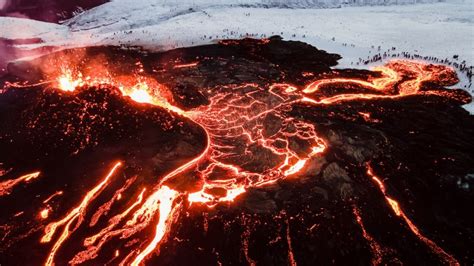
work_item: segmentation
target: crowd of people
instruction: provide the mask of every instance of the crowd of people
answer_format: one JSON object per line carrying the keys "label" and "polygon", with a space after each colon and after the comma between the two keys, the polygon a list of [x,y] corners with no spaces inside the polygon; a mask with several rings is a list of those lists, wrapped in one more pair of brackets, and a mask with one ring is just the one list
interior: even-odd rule
{"label": "crowd of people", "polygon": [[[380,62],[388,58],[403,58],[413,60],[421,60],[434,63],[448,65],[458,70],[458,72],[466,76],[467,82],[463,86],[465,89],[472,88],[473,72],[474,66],[468,65],[466,61],[459,58],[459,55],[453,55],[452,58],[440,58],[433,56],[424,56],[416,53],[404,52],[399,52],[395,46],[383,51],[381,46],[371,46],[369,53],[374,55],[364,58],[360,58],[355,62],[351,62],[351,65],[368,65],[376,62]],[[259,33],[244,33],[228,29],[223,29],[222,34],[212,35],[201,35],[198,42],[192,41],[190,45],[195,45],[204,41],[224,39],[235,38],[239,39],[244,38],[267,38],[276,35],[285,36],[285,32],[272,32],[268,35]],[[292,39],[298,39],[298,36],[305,40],[306,36],[305,34],[300,36],[294,33],[290,35]],[[355,44],[342,43],[342,46],[355,48]],[[130,30],[131,31],[125,31],[125,34],[130,34],[134,32]],[[335,42],[334,36],[331,40]],[[145,34],[148,32],[144,31],[142,32]]]}
{"label": "crowd of people", "polygon": [[[388,58],[403,58],[413,60],[421,60],[434,63],[448,65],[454,68],[459,72],[466,76],[468,82],[462,86],[466,89],[472,87],[472,83],[474,66],[470,65],[469,66],[465,60],[460,61],[459,55],[453,55],[452,58],[440,58],[433,56],[424,56],[419,54],[406,52],[397,52],[396,47],[392,47],[382,53],[380,45],[377,48],[377,53],[364,59],[360,57],[357,62],[355,62],[356,65],[366,65],[382,61]],[[354,62],[350,63],[354,64]],[[374,48],[374,46],[371,47]]]}

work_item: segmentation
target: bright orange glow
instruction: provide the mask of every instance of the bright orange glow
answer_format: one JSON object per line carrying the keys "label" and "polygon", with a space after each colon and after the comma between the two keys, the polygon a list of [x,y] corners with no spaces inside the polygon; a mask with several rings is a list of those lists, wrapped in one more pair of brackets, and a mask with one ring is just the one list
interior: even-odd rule
{"label": "bright orange glow", "polygon": [[141,251],[131,264],[133,266],[138,265],[143,261],[145,257],[149,255],[157,246],[163,238],[168,230],[171,224],[170,219],[173,214],[173,210],[177,210],[173,207],[173,203],[178,195],[176,191],[171,189],[166,186],[164,186],[158,190],[156,194],[160,200],[159,203],[159,220],[156,226],[155,236],[145,249]]}
{"label": "bright orange glow", "polygon": [[[372,70],[382,72],[382,78],[375,78],[369,81],[360,80],[356,79],[343,78],[325,79],[321,79],[314,82],[308,85],[302,92],[309,94],[320,90],[324,86],[331,84],[354,84],[359,86],[366,87],[376,90],[382,91],[385,90],[392,84],[400,79],[400,74],[395,70],[387,66],[388,67],[377,67]],[[399,62],[409,62],[407,61],[396,61]]]}
{"label": "bright orange glow", "polygon": [[152,98],[150,94],[147,91],[143,90],[135,90],[129,95],[134,101],[142,103],[152,103]]}
{"label": "bright orange glow", "polygon": [[398,202],[388,197],[386,197],[387,202],[389,203],[394,212],[397,216],[401,216],[402,214],[402,212],[398,204]]}
{"label": "bright orange glow", "polygon": [[[54,257],[57,251],[65,240],[68,238],[71,233],[75,231],[82,220],[86,209],[89,204],[97,195],[103,188],[107,183],[118,167],[123,163],[117,162],[107,175],[98,185],[88,192],[79,205],[68,213],[64,218],[58,221],[48,224],[45,230],[45,233],[42,238],[40,242],[45,243],[50,242],[53,235],[58,227],[65,224],[64,229],[58,240],[54,244],[52,249],[49,254],[45,265],[54,265]],[[75,228],[70,232],[70,227],[72,223],[77,220]]]}
{"label": "bright orange glow", "polygon": [[204,188],[200,191],[188,194],[188,196],[187,200],[192,204],[193,203],[199,203],[206,204],[210,207],[212,207],[216,205],[220,202],[232,202],[238,196],[246,192],[245,188],[242,186],[234,188],[230,188],[226,190],[226,195],[222,197],[216,197],[213,195],[206,192],[204,190],[212,188],[212,185],[205,185],[205,188]]}
{"label": "bright orange glow", "polygon": [[91,237],[87,238],[84,242],[84,246],[90,246],[94,244],[97,240],[97,239],[101,238],[109,232],[114,226],[125,217],[137,206],[141,203],[143,199],[143,195],[146,189],[143,189],[139,196],[138,197],[136,202],[135,202],[128,208],[125,211],[109,220],[109,227],[106,228],[97,234]]}
{"label": "bright orange glow", "polygon": [[392,209],[395,214],[403,219],[408,226],[411,231],[435,253],[437,254],[447,262],[451,265],[460,265],[458,261],[452,256],[444,251],[444,250],[431,240],[424,236],[417,227],[408,217],[400,207],[398,202],[391,198],[387,195],[385,186],[379,177],[375,175],[369,164],[367,167],[367,173],[375,182],[384,196],[387,202]]}
{"label": "bright orange glow", "polygon": [[63,69],[62,73],[63,74],[58,77],[58,85],[59,89],[64,90],[62,91],[70,92],[74,91],[77,87],[83,86],[87,83],[83,80],[81,73],[77,74],[77,78],[74,78],[71,70],[67,69]]}
{"label": "bright orange glow", "polygon": [[380,265],[382,261],[382,249],[378,243],[375,240],[366,230],[361,216],[360,215],[358,208],[355,206],[353,206],[353,213],[356,218],[356,222],[358,223],[362,231],[363,236],[369,243],[372,252],[374,257],[372,260],[372,265]]}
{"label": "bright orange glow", "polygon": [[289,221],[287,219],[286,221],[286,237],[288,248],[288,260],[290,265],[292,266],[296,266],[297,264],[295,260],[293,250],[292,243],[290,235]]}
{"label": "bright orange glow", "polygon": [[[188,119],[200,126],[206,135],[207,141],[202,153],[179,166],[166,175],[146,194],[144,188],[138,198],[123,211],[110,219],[105,227],[83,241],[84,250],[75,255],[69,264],[79,264],[97,257],[103,245],[112,238],[128,239],[152,225],[158,219],[154,227],[154,234],[147,243],[140,243],[125,256],[117,250],[114,256],[122,259],[122,264],[139,265],[164,242],[172,225],[178,216],[178,211],[186,201],[190,204],[202,204],[211,208],[219,204],[234,202],[237,198],[253,188],[266,186],[291,176],[297,177],[305,174],[305,169],[327,150],[327,142],[319,136],[314,124],[295,118],[286,116],[285,112],[295,104],[302,103],[317,105],[326,104],[335,104],[345,101],[382,98],[391,99],[422,93],[421,89],[424,82],[436,79],[450,70],[446,68],[430,68],[426,65],[407,61],[395,61],[376,69],[381,75],[365,80],[342,78],[332,78],[316,80],[303,89],[289,84],[277,83],[265,86],[253,83],[223,86],[217,93],[209,98],[209,104],[186,111],[175,106],[171,91],[153,79],[135,74],[117,77],[106,71],[96,75],[84,75],[80,72],[65,69],[55,80],[58,88],[66,92],[72,92],[81,87],[107,84],[118,89],[122,95],[133,101],[158,106]],[[82,223],[87,207],[104,188],[120,163],[119,161],[100,183],[86,194],[81,203],[62,219],[48,225],[41,242],[50,242],[57,228],[63,225],[63,232],[53,246],[45,265],[52,265],[57,251],[63,243]],[[420,234],[418,229],[407,217],[396,201],[388,196],[384,185],[369,166],[367,173],[378,186],[394,213],[403,219],[411,230],[438,253],[448,259],[452,258],[429,240]],[[128,182],[108,201],[100,206],[92,216],[89,226],[94,228],[115,201],[129,202],[121,194],[129,186]],[[352,87],[364,88],[364,92],[340,94],[325,96],[323,90],[336,85],[343,88]],[[191,188],[179,188],[172,182],[191,174],[195,175],[198,180]],[[264,154],[267,160],[263,168],[252,167],[254,163],[253,151]],[[287,240],[289,248],[288,259],[291,265],[296,265],[291,245],[289,226],[287,220]],[[356,209],[354,213],[366,239],[374,242],[363,226],[362,219]],[[195,67],[198,62],[176,65],[173,68]],[[371,120],[371,113],[359,113],[364,119]],[[373,252],[379,252],[379,247],[372,242]],[[141,68],[134,73],[144,73],[141,63],[136,64]]]}
{"label": "bright orange glow", "polygon": [[164,95],[169,93],[167,88],[152,79],[139,76],[120,77],[116,78],[109,75],[93,77],[89,76],[84,77],[82,73],[73,74],[73,71],[68,69],[63,69],[60,75],[56,79],[56,84],[59,89],[66,92],[74,92],[78,87],[87,86],[99,86],[105,84],[118,88],[123,95],[130,97],[133,101],[141,103],[147,103],[159,106],[179,114],[183,114],[185,112],[179,108],[174,106],[169,103],[170,97],[169,95]]}
{"label": "bright orange glow", "polygon": [[63,191],[58,191],[56,192],[43,201],[44,204],[45,202],[45,204],[52,200],[54,197],[58,196],[63,195]]}
{"label": "bright orange glow", "polygon": [[0,196],[8,195],[15,186],[22,182],[28,182],[36,178],[40,175],[40,172],[35,172],[33,173],[27,174],[19,177],[15,179],[11,180],[4,181],[0,183]]}
{"label": "bright orange glow", "polygon": [[184,64],[180,64],[174,65],[173,69],[174,68],[178,69],[181,68],[188,68],[197,66],[199,62],[193,62],[191,63]]}
{"label": "bright orange glow", "polygon": [[[370,90],[374,93],[362,93],[340,94],[334,96],[324,97],[318,100],[306,97],[303,101],[318,104],[331,104],[346,101],[362,99],[378,99],[397,98],[421,93],[421,89],[424,82],[431,81],[435,81],[443,83],[449,81],[457,81],[453,75],[454,71],[450,67],[429,65],[418,62],[402,60],[394,60],[384,66],[380,66],[372,69],[381,73],[382,77],[372,78],[367,81],[358,79],[340,78],[319,79],[310,84],[303,89],[303,93],[308,94],[318,93],[322,88],[336,85],[345,86],[350,84],[359,86]],[[411,77],[408,81],[406,77]],[[435,93],[434,91],[429,93]]]}
{"label": "bright orange glow", "polygon": [[49,214],[49,208],[47,208],[43,209],[40,213],[40,217],[43,219],[44,219],[48,218]]}
{"label": "bright orange glow", "polygon": [[305,165],[307,160],[299,160],[298,162],[293,165],[287,170],[284,173],[285,176],[287,176],[295,174],[302,170],[304,166]]}
{"label": "bright orange glow", "polygon": [[78,83],[73,81],[67,77],[60,77],[59,80],[60,88],[65,91],[74,91],[75,89],[78,85]]}
{"label": "bright orange glow", "polygon": [[[91,260],[97,257],[98,253],[101,248],[107,241],[113,237],[124,233],[127,230],[123,229],[113,230],[130,212],[142,202],[144,193],[147,189],[143,189],[139,195],[136,201],[132,204],[123,212],[111,218],[107,227],[103,229],[98,233],[84,240],[84,245],[87,249],[76,254],[74,258],[68,263],[72,264],[80,264],[86,261]],[[117,254],[119,254],[117,249]]]}

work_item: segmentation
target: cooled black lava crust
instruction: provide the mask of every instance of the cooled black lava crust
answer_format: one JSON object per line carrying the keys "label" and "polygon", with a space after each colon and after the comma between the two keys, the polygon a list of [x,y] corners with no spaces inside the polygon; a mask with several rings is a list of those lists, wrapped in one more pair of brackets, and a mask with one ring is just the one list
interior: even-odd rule
{"label": "cooled black lava crust", "polygon": [[[354,216],[353,207],[357,206],[367,231],[383,249],[382,264],[436,265],[445,263],[414,235],[403,220],[392,212],[383,195],[365,171],[368,161],[383,180],[390,196],[396,200],[423,234],[465,265],[474,264],[474,217],[471,212],[474,201],[474,117],[460,106],[471,99],[465,91],[455,90],[461,100],[448,99],[434,95],[417,95],[397,99],[348,101],[332,105],[313,106],[300,104],[287,111],[289,115],[314,124],[320,136],[328,142],[329,149],[318,163],[311,165],[303,177],[279,181],[272,186],[250,190],[231,204],[223,204],[211,209],[201,205],[185,209],[158,254],[146,262],[149,265],[246,265],[250,260],[260,265],[288,265],[290,245],[297,265],[366,265],[371,263],[373,256],[371,248]],[[56,199],[52,215],[56,220],[77,203],[86,191],[96,184],[107,166],[117,158],[126,162],[126,168],[119,178],[125,180],[135,175],[142,177],[138,182],[143,186],[155,183],[154,177],[160,176],[200,153],[205,146],[206,139],[203,130],[193,122],[155,106],[137,104],[122,96],[113,87],[89,87],[73,95],[42,85],[26,88],[11,88],[0,93],[0,168],[12,170],[0,178],[2,182],[40,168],[43,177],[29,184],[16,187],[9,195],[0,198],[0,265],[42,265],[51,246],[38,243],[47,222],[37,217],[44,198],[61,189],[65,195]],[[175,103],[184,110],[207,104],[209,100],[205,90],[221,85],[251,83],[263,84],[283,82],[303,87],[319,76],[357,77],[363,79],[378,73],[355,69],[332,70],[340,56],[322,51],[304,43],[271,38],[268,43],[249,39],[155,53],[111,47],[95,47],[64,51],[68,53],[82,52],[91,57],[101,54],[113,62],[109,67],[125,74],[139,61],[143,63],[144,72],[171,89]],[[33,64],[9,65],[9,74],[3,77],[0,83],[40,79],[41,74]],[[57,265],[65,265],[78,250],[88,229],[82,226],[61,249],[56,258]],[[102,265],[110,261],[117,246],[109,243],[98,258],[86,265]],[[199,61],[197,67],[173,68],[174,64]],[[371,120],[365,120],[360,113],[371,113]],[[107,190],[98,198],[110,196],[112,191]]]}

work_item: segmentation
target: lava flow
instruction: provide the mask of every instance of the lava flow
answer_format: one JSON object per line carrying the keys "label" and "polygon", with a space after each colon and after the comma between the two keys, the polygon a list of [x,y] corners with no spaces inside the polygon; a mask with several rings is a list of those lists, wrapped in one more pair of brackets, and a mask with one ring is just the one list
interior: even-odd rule
{"label": "lava flow", "polygon": [[[65,67],[60,69],[57,76],[52,77],[51,86],[69,94],[75,94],[90,88],[114,87],[125,97],[142,104],[157,106],[176,116],[196,124],[206,133],[206,144],[201,153],[179,165],[167,174],[157,178],[153,186],[140,188],[125,208],[111,217],[105,225],[99,221],[137,180],[136,176],[127,180],[125,184],[116,190],[108,201],[97,208],[94,202],[114,181],[125,162],[116,162],[101,181],[86,193],[80,202],[60,219],[49,222],[40,241],[43,245],[52,241],[52,247],[45,261],[45,265],[54,265],[57,254],[74,233],[84,227],[89,213],[93,212],[89,227],[94,228],[101,227],[82,241],[82,251],[74,254],[68,263],[75,265],[93,260],[100,256],[103,247],[115,239],[129,241],[122,247],[116,249],[112,260],[123,265],[141,265],[163,245],[184,210],[198,206],[212,208],[224,203],[231,204],[240,196],[251,190],[276,184],[280,180],[306,176],[310,165],[317,164],[331,147],[329,142],[318,130],[317,124],[287,114],[296,106],[323,107],[329,105],[338,105],[348,101],[395,100],[415,95],[437,95],[443,97],[450,96],[443,91],[425,89],[426,84],[441,86],[457,82],[454,71],[447,67],[430,65],[419,62],[396,60],[376,68],[368,79],[358,78],[304,75],[316,79],[304,86],[281,83],[258,84],[252,83],[230,84],[209,88],[208,103],[192,107],[184,107],[177,104],[170,89],[152,78],[137,74],[127,76],[93,75]],[[413,234],[446,262],[452,265],[458,264],[457,260],[432,241],[423,235],[421,231],[388,193],[380,178],[368,167],[367,174],[375,183],[397,217],[401,217]],[[375,257],[374,264],[382,263],[383,249],[363,223],[359,208],[354,205],[353,212],[360,227],[364,238],[369,242]],[[39,171],[1,184],[0,196],[8,194],[17,183],[26,182],[39,176]],[[296,240],[291,238],[288,218],[286,218],[286,235],[289,250],[288,261],[296,266],[298,259],[293,247]],[[199,66],[200,62],[178,64],[171,68],[185,71]],[[149,228],[153,228],[154,235],[144,241],[137,240]],[[50,207],[39,210],[41,219],[50,219]],[[58,191],[44,200],[44,205],[64,192]],[[366,120],[370,121],[371,113],[361,112]],[[246,251],[247,261],[252,261]]]}
{"label": "lava flow", "polygon": [[367,171],[367,175],[372,178],[377,185],[384,196],[388,204],[396,215],[403,218],[406,223],[412,232],[423,242],[431,249],[432,249],[434,253],[442,257],[445,261],[451,265],[460,265],[456,259],[447,253],[434,242],[423,235],[415,224],[411,221],[400,207],[398,202],[387,195],[386,189],[380,178],[374,174],[373,169],[368,165]]}
{"label": "lava flow", "polygon": [[28,182],[36,178],[40,175],[40,172],[36,172],[28,174],[19,177],[15,179],[11,180],[4,181],[0,183],[0,196],[3,196],[10,193],[13,188],[14,187],[20,183],[23,182]]}
{"label": "lava flow", "polygon": [[[301,97],[289,85],[283,84],[275,85],[266,90],[255,84],[246,84],[242,85],[222,87],[217,95],[212,98],[210,105],[185,112],[165,101],[160,92],[164,87],[154,88],[146,85],[137,90],[135,85],[131,91],[141,95],[159,95],[145,100],[148,103],[163,107],[184,116],[201,125],[207,134],[207,146],[202,154],[163,177],[148,198],[126,223],[122,229],[116,229],[111,225],[99,234],[104,235],[116,235],[119,230],[123,238],[129,236],[148,225],[157,213],[159,219],[155,231],[155,237],[144,249],[131,252],[125,261],[131,257],[131,265],[138,265],[157,247],[167,232],[176,213],[175,211],[181,204],[175,202],[180,194],[185,197],[189,204],[198,203],[212,207],[221,202],[230,202],[250,188],[263,186],[273,183],[282,178],[298,174],[304,167],[307,161],[325,151],[326,144],[317,134],[314,125],[291,118],[285,118],[283,113],[290,105],[301,101]],[[166,185],[192,171],[201,178],[200,188],[173,189]],[[271,165],[263,169],[248,166],[256,159],[250,150],[271,156]],[[64,91],[71,91],[70,84],[79,84],[86,85],[83,80],[66,80],[71,77],[67,73],[57,79],[59,88]],[[265,132],[263,123],[269,114],[273,116],[274,122],[280,124],[279,130],[272,132]],[[85,261],[97,256],[94,252],[82,252],[70,262]],[[52,265],[54,256],[57,249],[67,236],[60,238],[50,254],[46,265]],[[47,234],[43,237],[42,242],[49,242],[55,230],[47,229]],[[306,146],[303,152],[294,150],[290,147],[297,143]],[[143,102],[126,92],[130,90],[121,89],[122,93],[138,102]],[[64,218],[61,223],[72,220],[71,214]],[[243,155],[235,153],[242,148]],[[100,79],[86,78],[86,80],[104,80]],[[54,229],[57,223],[52,223]],[[74,214],[79,215],[77,210]]]}
{"label": "lava flow", "polygon": [[[355,79],[339,79],[317,80],[302,90],[303,94],[287,84],[272,85],[269,89],[262,88],[255,84],[249,84],[223,87],[217,95],[212,97],[209,105],[191,111],[185,112],[167,102],[163,102],[164,98],[152,97],[159,94],[161,88],[151,88],[147,85],[140,84],[133,86],[130,93],[121,89],[125,96],[130,96],[133,100],[161,106],[189,118],[203,127],[208,135],[208,144],[204,152],[194,159],[162,178],[160,183],[127,223],[122,235],[129,234],[137,226],[142,227],[149,223],[154,215],[159,216],[153,240],[141,250],[132,253],[131,265],[138,265],[158,246],[170,228],[175,210],[181,205],[175,202],[179,194],[185,194],[189,203],[202,203],[212,207],[221,202],[230,202],[250,188],[267,185],[279,179],[298,174],[304,167],[308,160],[323,153],[327,145],[317,134],[315,127],[311,124],[291,118],[284,118],[283,111],[292,105],[302,101],[316,103],[329,104],[344,100],[370,99],[377,97],[399,97],[419,92],[422,82],[433,79],[433,73],[426,70],[424,64],[405,61],[395,61],[384,67],[376,68],[384,75],[369,82]],[[341,85],[353,83],[382,92],[390,92],[396,83],[402,81],[402,75],[413,74],[414,78],[400,84],[398,94],[391,95],[361,94],[344,94],[315,101],[304,95],[316,92],[320,87],[335,84]],[[201,179],[201,188],[197,191],[179,191],[164,185],[174,178],[178,178],[190,171],[194,171]],[[259,150],[274,157],[272,166],[267,169],[257,169],[245,166],[254,160],[252,152],[247,156],[251,149]],[[70,221],[75,217],[87,206],[90,196],[86,196],[82,204],[61,221],[53,223],[48,227],[42,242],[49,242],[57,225]],[[66,73],[58,79],[59,89],[72,92],[78,85],[91,85],[81,79],[77,80],[71,79],[70,74]],[[280,127],[278,131],[265,133],[263,123],[267,115],[272,115]],[[55,253],[69,233],[69,223],[63,234],[56,243],[45,265],[52,265]],[[292,142],[300,142],[306,144],[306,151],[299,154],[290,147]],[[435,245],[421,235],[409,219],[403,216],[415,233],[431,246]],[[74,259],[81,262],[93,258],[97,254],[87,252]],[[109,226],[100,235],[114,234],[113,227]],[[395,202],[387,197],[391,206],[397,206]],[[147,217],[140,223],[137,217]],[[97,188],[88,193],[96,194]],[[239,149],[244,154],[235,154]],[[397,207],[395,211],[400,216],[400,211]]]}

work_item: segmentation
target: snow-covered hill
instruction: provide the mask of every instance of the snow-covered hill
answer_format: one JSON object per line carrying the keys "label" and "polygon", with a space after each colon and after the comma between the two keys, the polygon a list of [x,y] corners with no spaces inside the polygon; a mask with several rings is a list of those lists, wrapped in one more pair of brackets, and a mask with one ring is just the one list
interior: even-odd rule
{"label": "snow-covered hill", "polygon": [[[140,2],[144,2],[153,4],[157,4],[161,6],[181,6],[186,5],[196,7],[200,7],[214,5],[212,6],[256,7],[263,7],[272,8],[276,7],[281,8],[329,8],[347,6],[362,6],[385,5],[400,5],[411,4],[428,3],[445,2],[446,0],[179,0],[180,1],[172,0],[162,0],[158,1],[148,0],[142,0],[138,1],[132,1],[135,3]],[[125,0],[112,0],[112,2],[122,2]],[[448,1],[454,1],[452,0],[447,0]]]}
{"label": "snow-covered hill", "polygon": [[[60,25],[43,23],[22,19],[0,18],[0,38],[40,38],[42,42],[17,45],[16,48],[29,50],[46,46],[73,47],[95,45],[128,45],[141,46],[146,49],[160,50],[211,43],[219,39],[281,35],[286,39],[302,40],[322,49],[341,54],[343,58],[338,67],[367,67],[358,63],[380,52],[389,51],[396,53],[404,52],[453,60],[459,63],[464,59],[468,65],[474,65],[474,0],[452,0],[440,3],[401,5],[388,5],[398,2],[395,0],[344,0],[326,0],[322,1],[310,0],[245,0],[237,1],[199,0],[170,1],[134,0],[115,0],[84,12]],[[281,8],[286,6],[297,7],[316,7],[322,4],[344,5],[342,8],[321,9],[307,8]],[[350,5],[370,4],[385,4],[381,6],[348,6],[343,2],[351,2]],[[468,81],[464,78],[459,87],[468,86]],[[411,3],[415,0],[398,0],[399,3]],[[466,107],[474,112],[474,103]],[[453,55],[459,55],[459,60],[453,59]],[[280,8],[268,8],[275,5]],[[466,88],[472,92],[473,88]]]}

